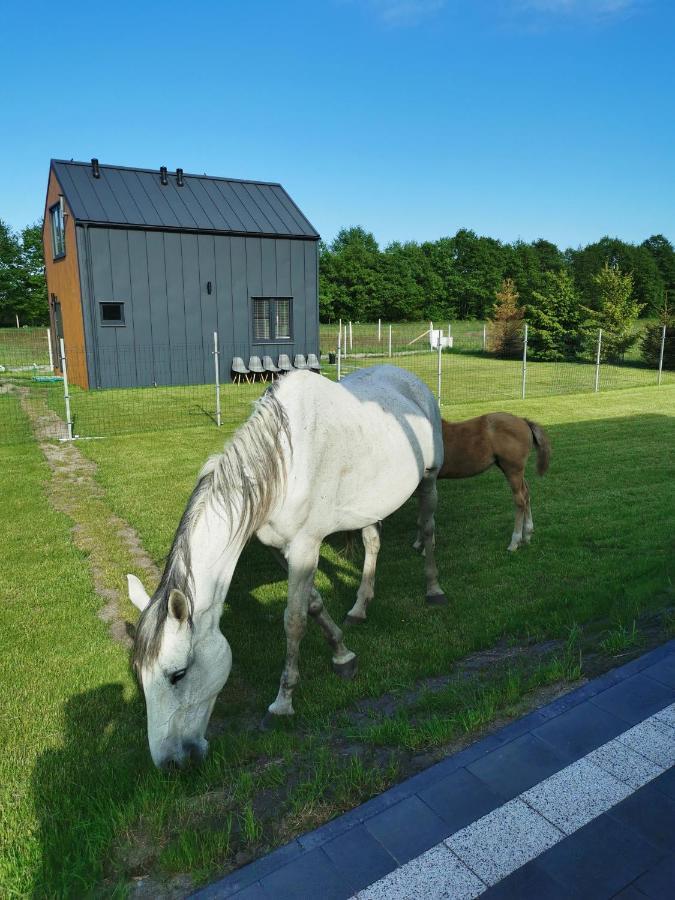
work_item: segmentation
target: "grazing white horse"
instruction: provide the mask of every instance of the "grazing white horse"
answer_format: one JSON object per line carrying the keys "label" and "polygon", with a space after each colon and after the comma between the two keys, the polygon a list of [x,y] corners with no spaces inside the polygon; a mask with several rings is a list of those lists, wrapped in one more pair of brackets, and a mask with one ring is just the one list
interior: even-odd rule
{"label": "grazing white horse", "polygon": [[[228,678],[233,655],[219,627],[223,606],[241,550],[252,535],[279,551],[288,570],[288,599],[284,619],[288,651],[277,697],[268,709],[275,716],[293,715],[292,692],[299,680],[298,655],[309,614],[320,626],[331,648],[334,670],[345,678],[356,674],[356,656],[344,644],[342,631],[330,617],[314,584],[322,539],[335,532],[361,529],[377,534],[377,523],[399,508],[416,490],[420,501],[419,524],[424,543],[427,602],[447,603],[438,582],[434,553],[434,513],[437,501],[436,478],[444,457],[439,407],[427,386],[409,372],[389,365],[360,370],[337,384],[308,372],[295,371],[278,382],[258,401],[253,413],[224,449],[205,464],[179,524],[161,581],[151,600],[137,577],[128,575],[130,599],[142,612],[136,632],[133,661],[146,698],[150,751],[155,765],[181,764],[191,756],[202,758],[207,752],[206,729],[217,696]],[[369,597],[361,589],[350,617],[362,620]]]}

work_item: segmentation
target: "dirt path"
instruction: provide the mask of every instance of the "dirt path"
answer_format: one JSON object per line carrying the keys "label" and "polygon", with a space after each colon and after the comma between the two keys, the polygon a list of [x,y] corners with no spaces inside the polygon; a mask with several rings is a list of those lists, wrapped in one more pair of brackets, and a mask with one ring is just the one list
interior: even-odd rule
{"label": "dirt path", "polygon": [[30,422],[34,434],[51,470],[52,477],[47,487],[48,498],[55,509],[66,514],[73,522],[72,533],[74,545],[86,555],[96,592],[103,603],[98,615],[109,624],[111,637],[126,647],[131,645],[131,623],[125,618],[126,572],[134,572],[150,589],[159,581],[160,573],[154,562],[144,549],[136,531],[109,509],[103,489],[96,480],[96,464],[84,457],[74,442],[61,441],[66,432],[65,423],[41,400],[31,396],[27,389],[15,388],[20,397],[22,407]]}

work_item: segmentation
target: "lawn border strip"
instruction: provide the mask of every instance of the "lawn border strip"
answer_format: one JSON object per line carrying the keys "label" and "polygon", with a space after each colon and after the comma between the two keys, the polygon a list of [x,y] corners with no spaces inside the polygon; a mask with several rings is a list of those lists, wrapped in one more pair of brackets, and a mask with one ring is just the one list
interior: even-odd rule
{"label": "lawn border strip", "polygon": [[[675,638],[624,665],[613,669],[485,737],[461,751],[448,757],[353,809],[190,895],[195,900],[223,900],[245,891],[270,875],[310,854],[314,856],[318,850],[328,869],[335,866],[323,849],[326,844],[348,831],[360,826],[404,800],[416,796],[419,791],[432,786],[453,773],[468,766],[498,749],[590,701],[605,691],[623,683],[633,676],[675,654]],[[625,731],[627,722],[615,715],[611,715],[618,727],[617,733]],[[583,755],[604,744],[607,738],[599,739]],[[349,897],[354,892],[344,883],[344,897]],[[494,809],[505,802],[497,797]],[[566,768],[570,759],[561,763],[560,769]],[[661,681],[653,676],[645,676],[662,685]],[[392,855],[392,867],[399,865]],[[592,704],[595,711],[602,712],[598,707]]]}

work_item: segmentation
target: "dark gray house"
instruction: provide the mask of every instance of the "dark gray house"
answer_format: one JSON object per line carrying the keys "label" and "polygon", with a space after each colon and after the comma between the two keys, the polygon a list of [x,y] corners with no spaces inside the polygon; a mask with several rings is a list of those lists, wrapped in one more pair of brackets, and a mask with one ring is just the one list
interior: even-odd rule
{"label": "dark gray house", "polygon": [[218,331],[222,379],[229,378],[232,357],[271,356],[318,353],[318,233],[279,184],[185,174],[181,171],[153,170],[54,160],[51,164],[45,217],[44,246],[53,335],[65,339],[71,379],[84,388],[196,383],[213,381],[213,333]]}

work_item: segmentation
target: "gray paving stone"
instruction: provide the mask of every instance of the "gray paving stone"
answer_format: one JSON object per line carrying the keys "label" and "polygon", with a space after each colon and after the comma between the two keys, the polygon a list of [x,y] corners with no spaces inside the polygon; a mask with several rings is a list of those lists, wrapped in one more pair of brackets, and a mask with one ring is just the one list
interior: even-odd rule
{"label": "gray paving stone", "polygon": [[534,735],[548,742],[568,763],[582,757],[599,746],[614,738],[626,728],[626,722],[595,706],[590,702],[584,702],[534,730]]}
{"label": "gray paving stone", "polygon": [[675,689],[675,653],[671,653],[653,665],[643,670],[643,673],[649,677],[657,680]]}
{"label": "gray paving stone", "polygon": [[485,884],[458,859],[443,843],[427,851],[419,857],[407,863],[359,893],[358,900],[447,900],[471,900],[485,891]]}
{"label": "gray paving stone", "polygon": [[469,766],[468,770],[488,785],[491,790],[501,797],[502,801],[511,799],[566,765],[567,761],[548,743],[531,734],[527,734],[494,751],[485,757]]}
{"label": "gray paving stone", "polygon": [[504,801],[479,779],[465,769],[460,769],[439,782],[421,791],[418,795],[432,810],[444,820],[448,827],[444,837],[466,826],[501,804]]}
{"label": "gray paving stone", "polygon": [[635,790],[662,774],[663,768],[656,763],[648,759],[617,740],[613,740],[594,751],[586,757],[588,761],[602,769],[618,780]]}
{"label": "gray paving stone", "polygon": [[564,834],[518,798],[507,803],[448,838],[445,843],[461,860],[487,884],[493,885],[561,840]]}
{"label": "gray paving stone", "polygon": [[[651,843],[665,852],[675,852],[675,800],[660,792],[650,784],[635,792],[608,812],[609,816],[622,822]],[[675,897],[675,882],[673,893]]]}
{"label": "gray paving stone", "polygon": [[564,832],[569,835],[627,797],[631,792],[630,788],[601,769],[582,759],[555,774],[523,794],[522,798],[531,806]]}
{"label": "gray paving stone", "polygon": [[367,829],[399,863],[405,863],[439,843],[448,833],[448,825],[417,797],[411,797],[367,820],[364,824]]}
{"label": "gray paving stone", "polygon": [[602,709],[624,720],[628,723],[638,723],[645,719],[672,702],[673,692],[671,688],[641,673],[629,678],[610,688],[593,698],[592,703]]}
{"label": "gray paving stone", "polygon": [[656,713],[654,717],[665,724],[675,729],[675,703]]}
{"label": "gray paving stone", "polygon": [[617,737],[620,742],[641,754],[666,769],[675,765],[675,730],[657,719],[652,718],[637,725]]}
{"label": "gray paving stone", "polygon": [[672,897],[675,892],[675,854],[672,854],[655,865],[634,883],[635,888],[644,896],[658,900],[664,900]]}

